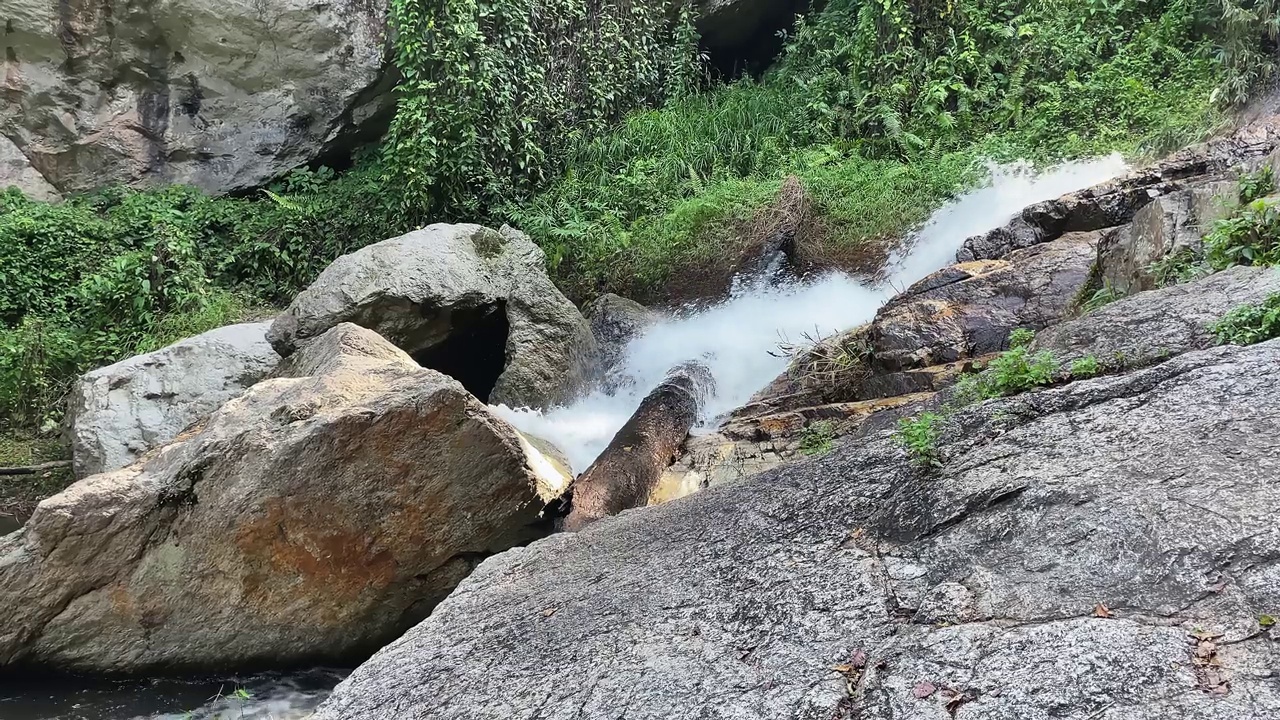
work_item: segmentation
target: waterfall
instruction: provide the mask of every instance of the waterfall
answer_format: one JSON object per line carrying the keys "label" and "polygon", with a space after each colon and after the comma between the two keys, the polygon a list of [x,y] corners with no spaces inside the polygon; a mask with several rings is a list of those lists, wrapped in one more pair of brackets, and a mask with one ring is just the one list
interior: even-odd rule
{"label": "waterfall", "polygon": [[789,361],[778,352],[778,345],[827,335],[868,322],[891,296],[934,271],[951,264],[965,239],[1001,226],[1026,206],[1112,179],[1127,169],[1122,157],[1114,156],[1068,163],[1038,172],[1025,163],[991,166],[987,182],[941,207],[890,256],[882,281],[870,282],[839,273],[776,282],[740,281],[724,301],[708,307],[679,311],[654,325],[628,345],[617,373],[625,380],[612,391],[598,390],[571,404],[541,412],[498,405],[492,409],[521,430],[550,441],[566,453],[575,472],[582,472],[590,465],[651,389],[657,386],[671,367],[693,359],[708,365],[716,381],[716,392],[704,408],[699,430],[713,429],[723,415],[740,406],[782,372]]}

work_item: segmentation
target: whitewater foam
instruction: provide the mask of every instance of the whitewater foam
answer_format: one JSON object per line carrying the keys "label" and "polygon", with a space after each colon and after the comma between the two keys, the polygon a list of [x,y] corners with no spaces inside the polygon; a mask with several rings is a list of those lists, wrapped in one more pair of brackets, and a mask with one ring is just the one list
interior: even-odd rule
{"label": "whitewater foam", "polygon": [[713,427],[721,416],[740,406],[782,372],[789,361],[778,352],[779,343],[829,335],[871,320],[881,305],[900,290],[952,262],[965,239],[1003,225],[1026,206],[1112,179],[1126,170],[1122,157],[1117,156],[1067,163],[1039,173],[1025,163],[991,166],[988,183],[940,207],[888,260],[885,280],[872,284],[838,273],[783,284],[743,283],[723,302],[700,310],[681,313],[657,323],[627,346],[618,374],[631,381],[613,392],[597,391],[569,405],[542,412],[497,406],[492,409],[519,429],[542,438],[563,449],[576,473],[585,470],[629,417],[646,394],[659,384],[671,367],[695,359],[707,365],[716,381],[716,390],[703,409],[701,427]]}

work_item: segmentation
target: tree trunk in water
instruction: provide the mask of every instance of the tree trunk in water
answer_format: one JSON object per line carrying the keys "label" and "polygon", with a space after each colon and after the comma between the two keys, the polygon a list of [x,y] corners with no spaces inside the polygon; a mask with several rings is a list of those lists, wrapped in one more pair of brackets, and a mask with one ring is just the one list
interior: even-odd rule
{"label": "tree trunk in water", "polygon": [[576,531],[599,519],[644,504],[664,472],[674,460],[691,427],[697,419],[702,403],[714,387],[714,381],[707,367],[697,363],[687,363],[670,371],[664,381],[643,400],[639,407],[598,458],[572,485],[572,510],[564,522],[563,530]]}

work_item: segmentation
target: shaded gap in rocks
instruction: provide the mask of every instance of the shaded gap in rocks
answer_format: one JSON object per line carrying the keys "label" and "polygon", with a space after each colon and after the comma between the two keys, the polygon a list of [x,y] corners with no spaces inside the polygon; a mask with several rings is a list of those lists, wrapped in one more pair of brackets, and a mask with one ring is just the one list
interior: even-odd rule
{"label": "shaded gap in rocks", "polygon": [[469,308],[454,308],[449,316],[451,329],[444,340],[413,355],[414,360],[424,367],[436,370],[457,379],[472,395],[487,403],[499,377],[505,368],[507,339],[509,328],[504,300]]}

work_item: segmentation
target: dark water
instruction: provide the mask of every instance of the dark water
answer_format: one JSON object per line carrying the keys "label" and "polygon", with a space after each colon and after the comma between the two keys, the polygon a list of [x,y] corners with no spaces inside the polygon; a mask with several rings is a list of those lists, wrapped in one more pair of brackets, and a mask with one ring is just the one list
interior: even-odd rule
{"label": "dark water", "polygon": [[327,697],[334,686],[348,674],[348,670],[314,669],[309,671],[191,679],[155,678],[131,680],[101,680],[61,677],[0,678],[0,720],[300,720],[306,717]]}

